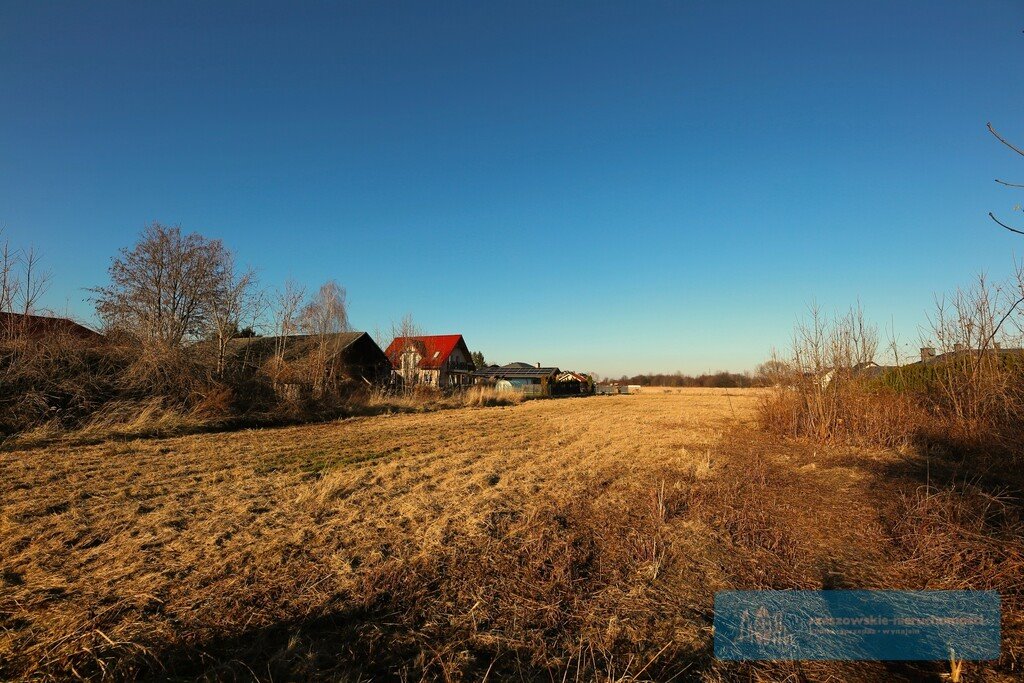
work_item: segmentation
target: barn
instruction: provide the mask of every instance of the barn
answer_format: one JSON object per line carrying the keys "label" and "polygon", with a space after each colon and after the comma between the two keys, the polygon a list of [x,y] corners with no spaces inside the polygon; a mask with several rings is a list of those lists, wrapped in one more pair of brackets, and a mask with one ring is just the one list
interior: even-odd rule
{"label": "barn", "polygon": [[15,337],[23,335],[32,339],[39,339],[56,336],[64,336],[86,341],[98,341],[103,339],[103,335],[87,327],[68,318],[6,312],[0,312],[0,335],[7,337]]}
{"label": "barn", "polygon": [[386,382],[390,377],[391,368],[387,357],[368,333],[356,331],[324,335],[297,335],[239,338],[229,341],[229,362],[242,371],[254,372],[279,353],[287,363],[300,362],[315,350],[325,348],[330,355],[328,366],[330,370],[340,376],[353,381],[372,384]]}

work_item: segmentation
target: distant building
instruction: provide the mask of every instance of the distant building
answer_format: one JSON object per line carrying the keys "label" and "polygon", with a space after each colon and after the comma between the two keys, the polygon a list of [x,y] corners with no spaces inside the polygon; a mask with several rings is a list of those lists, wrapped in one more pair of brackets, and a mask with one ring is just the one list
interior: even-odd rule
{"label": "distant building", "polygon": [[298,335],[234,338],[228,344],[229,362],[242,369],[251,372],[260,368],[279,353],[285,362],[294,364],[302,362],[314,352],[324,348],[330,356],[325,361],[325,369],[338,377],[364,383],[375,384],[388,381],[391,373],[391,365],[386,355],[366,332],[355,331],[331,334],[322,337],[315,335]]}
{"label": "distant building", "polygon": [[892,370],[894,366],[883,366],[871,361],[857,363],[852,369],[852,374],[858,376],[873,378],[879,377]]}
{"label": "distant building", "polygon": [[542,367],[539,363],[535,365],[519,362],[499,366],[493,366],[475,371],[472,376],[475,382],[493,386],[500,391],[514,391],[527,396],[551,396],[560,371],[558,367]]}
{"label": "distant building", "polygon": [[68,318],[6,312],[0,312],[0,333],[7,337],[12,336],[23,335],[33,338],[41,338],[58,335],[64,335],[83,340],[89,340],[93,341],[102,339],[103,335],[87,327]]}
{"label": "distant building", "polygon": [[472,383],[471,375],[474,369],[471,354],[461,334],[407,337],[398,337],[393,340],[385,352],[396,375],[407,385],[414,385],[418,384],[443,388],[466,386]]}
{"label": "distant building", "polygon": [[1001,358],[1020,357],[1024,356],[1024,349],[1018,348],[1003,348],[1000,343],[994,342],[992,347],[984,350],[969,348],[963,344],[954,344],[953,350],[942,353],[936,353],[935,347],[920,347],[920,360],[909,365],[930,365],[979,354],[991,354]]}
{"label": "distant building", "polygon": [[560,396],[588,395],[593,392],[593,383],[587,375],[571,371],[562,371],[557,375],[556,380],[552,388],[552,396]]}

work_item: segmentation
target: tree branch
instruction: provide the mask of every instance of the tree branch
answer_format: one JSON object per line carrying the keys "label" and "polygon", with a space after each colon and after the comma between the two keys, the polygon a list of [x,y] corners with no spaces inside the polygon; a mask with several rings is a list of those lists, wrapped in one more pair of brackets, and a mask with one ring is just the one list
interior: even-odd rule
{"label": "tree branch", "polygon": [[1006,182],[999,179],[995,179],[995,182],[1009,187],[1024,188],[1024,184],[1018,184]]}
{"label": "tree branch", "polygon": [[996,218],[992,212],[989,213],[990,218],[999,225],[1012,232],[1019,234],[1024,235],[1024,231],[1012,227],[1002,222]]}
{"label": "tree branch", "polygon": [[1015,302],[1006,312],[1002,317],[989,336],[983,348],[988,348],[992,343],[1003,325],[1018,306],[1024,303],[1024,296],[1023,296]]}
{"label": "tree branch", "polygon": [[1010,143],[997,132],[993,127],[991,123],[987,123],[987,127],[991,134],[992,134],[1003,144],[1012,150],[1023,156],[1024,156],[1024,151]]}

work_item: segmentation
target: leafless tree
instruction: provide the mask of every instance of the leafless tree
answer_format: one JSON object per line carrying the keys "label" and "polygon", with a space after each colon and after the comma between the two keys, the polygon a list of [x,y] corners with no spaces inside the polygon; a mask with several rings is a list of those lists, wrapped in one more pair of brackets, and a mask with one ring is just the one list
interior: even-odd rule
{"label": "leafless tree", "polygon": [[51,276],[49,272],[41,269],[41,256],[32,246],[21,252],[21,285],[18,292],[17,301],[19,310],[26,315],[36,312],[38,303],[48,288]]}
{"label": "leafless tree", "polygon": [[411,338],[423,335],[423,331],[417,326],[411,313],[407,313],[398,324],[392,324],[391,336],[393,340],[404,340],[404,344],[396,349],[399,359],[399,372],[404,387],[409,390],[419,383],[419,373],[417,369],[412,363],[412,354],[406,354],[412,347]]}
{"label": "leafless tree", "polygon": [[305,297],[305,288],[289,278],[282,289],[278,290],[274,296],[271,308],[273,320],[273,333],[276,339],[275,344],[275,356],[279,363],[283,360],[288,338],[298,332],[299,312]]}
{"label": "leafless tree", "polygon": [[339,379],[337,358],[341,350],[339,334],[349,330],[346,297],[346,291],[333,280],[325,283],[302,309],[300,317],[300,329],[312,338],[313,346],[307,359],[310,383],[315,394],[319,395],[336,388]]}
{"label": "leafless tree", "polygon": [[929,326],[922,338],[923,344],[935,344],[945,355],[942,363],[936,364],[936,383],[941,392],[950,417],[964,430],[987,430],[1010,414],[1016,419],[1024,410],[1024,397],[1018,374],[1012,362],[1008,363],[1001,350],[1004,345],[1017,346],[1022,338],[1010,334],[1011,323],[1021,330],[1021,320],[1018,307],[1024,300],[1024,264],[1018,264],[1014,280],[993,284],[982,273],[970,287],[957,289],[952,295],[936,298],[935,312],[928,316]]}
{"label": "leafless tree", "polygon": [[[0,247],[0,311],[27,315],[37,313],[40,300],[47,290],[52,275],[41,267],[41,255],[32,247],[20,250],[13,249],[5,238]],[[22,327],[12,322],[4,326],[3,335],[10,337],[20,334]]]}
{"label": "leafless tree", "polygon": [[135,247],[122,249],[109,268],[110,285],[92,289],[98,314],[107,327],[127,331],[147,341],[156,342],[168,347],[177,347],[185,338],[195,338],[210,328],[212,302],[229,287],[225,284],[232,278],[230,254],[219,240],[211,240],[195,233],[184,235],[179,226],[166,226],[155,222],[145,228]]}
{"label": "leafless tree", "polygon": [[257,281],[255,271],[249,269],[241,273],[235,273],[233,256],[229,253],[223,265],[225,270],[220,279],[220,284],[209,304],[209,323],[211,335],[217,344],[217,375],[223,377],[225,370],[227,350],[229,341],[239,334],[244,321],[259,318],[263,298],[256,289]]}
{"label": "leafless tree", "polygon": [[13,312],[15,300],[17,296],[19,285],[17,273],[17,254],[11,250],[9,241],[5,239],[0,247],[0,311]]}
{"label": "leafless tree", "polygon": [[349,327],[345,289],[332,280],[322,285],[314,296],[302,309],[300,321],[300,328],[307,334],[324,336],[348,331]]}

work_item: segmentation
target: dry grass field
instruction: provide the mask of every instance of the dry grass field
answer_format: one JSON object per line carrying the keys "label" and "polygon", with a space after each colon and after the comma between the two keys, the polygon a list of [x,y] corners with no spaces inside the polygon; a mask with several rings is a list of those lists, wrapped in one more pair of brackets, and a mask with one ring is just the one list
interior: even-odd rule
{"label": "dry grass field", "polygon": [[[696,389],[635,395],[525,402],[521,405],[367,417],[308,426],[0,452],[0,680],[70,678],[432,680],[735,680],[939,680],[941,664],[816,664],[724,665],[712,657],[712,595],[726,588],[984,587],[1019,590],[1021,577],[1007,578],[1007,567],[1021,560],[999,526],[969,529],[958,542],[949,519],[972,511],[925,484],[926,463],[914,454],[821,449],[773,441],[755,429],[759,391]],[[1021,667],[1020,614],[1008,605],[1003,661],[983,669],[967,667],[967,676],[1013,679]]]}

